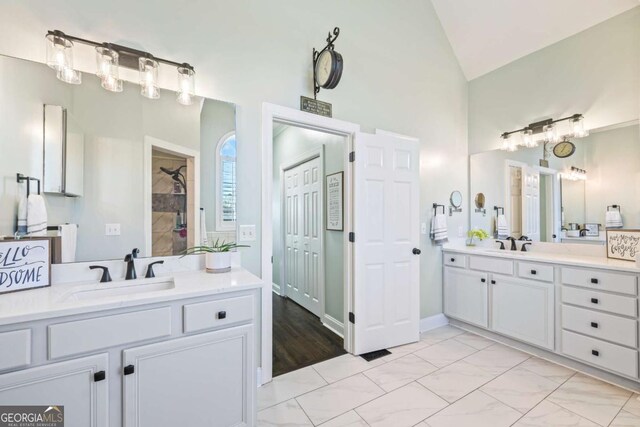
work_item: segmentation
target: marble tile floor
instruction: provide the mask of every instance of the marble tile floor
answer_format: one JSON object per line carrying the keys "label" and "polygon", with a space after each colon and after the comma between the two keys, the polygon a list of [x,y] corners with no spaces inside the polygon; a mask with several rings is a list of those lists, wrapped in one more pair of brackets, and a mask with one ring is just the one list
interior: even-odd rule
{"label": "marble tile floor", "polygon": [[419,342],[391,349],[392,355],[370,362],[348,354],[280,376],[258,390],[258,426],[308,426],[341,427],[351,426],[492,427],[510,426],[525,427],[552,426],[640,426],[640,395],[625,390],[451,326],[446,326],[422,334]]}

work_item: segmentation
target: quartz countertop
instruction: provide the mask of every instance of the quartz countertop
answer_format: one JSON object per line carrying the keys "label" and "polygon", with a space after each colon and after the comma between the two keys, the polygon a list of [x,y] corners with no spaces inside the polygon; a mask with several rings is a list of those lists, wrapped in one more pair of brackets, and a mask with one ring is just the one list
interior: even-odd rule
{"label": "quartz countertop", "polygon": [[173,280],[174,288],[87,299],[76,299],[71,296],[78,291],[86,291],[120,285],[124,282],[59,284],[54,286],[0,295],[0,326],[36,320],[108,310],[205,296],[211,296],[224,293],[261,288],[263,280],[241,268],[233,268],[230,272],[218,274],[210,274],[202,270],[177,272],[163,277],[159,276],[154,279],[140,279],[136,282],[142,285],[151,281]]}
{"label": "quartz countertop", "polygon": [[605,256],[595,256],[572,253],[570,249],[565,252],[554,252],[548,251],[540,252],[536,252],[535,246],[530,250],[526,252],[494,249],[494,248],[483,246],[470,247],[461,245],[450,244],[443,246],[443,252],[452,252],[472,255],[496,257],[510,259],[518,261],[529,261],[595,268],[640,274],[640,269],[636,262],[613,259],[608,258]]}

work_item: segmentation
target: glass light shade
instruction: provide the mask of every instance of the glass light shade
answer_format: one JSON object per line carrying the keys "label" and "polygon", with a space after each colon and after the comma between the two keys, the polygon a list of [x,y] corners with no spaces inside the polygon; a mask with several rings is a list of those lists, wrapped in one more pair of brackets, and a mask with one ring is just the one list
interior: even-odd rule
{"label": "glass light shade", "polygon": [[544,130],[545,134],[545,140],[549,142],[555,143],[559,141],[557,130],[557,129],[554,124],[550,124],[545,126]]}
{"label": "glass light shade", "polygon": [[82,76],[81,72],[75,70],[69,67],[64,68],[56,72],[56,77],[60,80],[66,83],[73,84],[81,84],[82,80]]}
{"label": "glass light shade", "polygon": [[160,92],[158,84],[158,62],[149,58],[139,58],[139,68],[141,91],[142,95],[150,99],[156,99],[160,98]]}
{"label": "glass light shade", "polygon": [[534,139],[533,135],[533,131],[530,129],[525,129],[522,133],[523,146],[530,148],[536,147],[539,143]]}
{"label": "glass light shade", "polygon": [[123,89],[123,85],[122,80],[119,79],[119,55],[116,51],[105,46],[98,46],[96,49],[97,75],[101,80],[101,86],[105,89],[114,92],[121,92]]}
{"label": "glass light shade", "polygon": [[70,40],[62,36],[53,34],[48,34],[46,37],[47,41],[46,46],[46,62],[49,67],[58,71],[62,70],[66,68],[73,69],[73,54],[72,50],[73,44]]}
{"label": "glass light shade", "polygon": [[183,66],[177,68],[178,74],[178,85],[177,100],[180,104],[185,105],[191,105],[193,102],[193,98],[195,95],[195,73],[193,69],[188,67]]}
{"label": "glass light shade", "polygon": [[584,123],[584,119],[583,115],[578,117],[570,120],[571,123],[573,136],[579,138],[588,136],[588,132],[585,128]]}
{"label": "glass light shade", "polygon": [[500,149],[504,151],[507,151],[512,152],[517,150],[518,148],[518,142],[512,136],[512,134],[506,134],[506,133],[501,135],[501,145]]}

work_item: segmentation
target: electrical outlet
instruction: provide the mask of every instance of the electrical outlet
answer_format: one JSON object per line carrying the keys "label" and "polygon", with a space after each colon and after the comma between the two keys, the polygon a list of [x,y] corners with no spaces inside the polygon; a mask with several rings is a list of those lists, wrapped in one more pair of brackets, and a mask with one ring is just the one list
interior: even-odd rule
{"label": "electrical outlet", "polygon": [[463,237],[464,235],[464,231],[463,226],[459,226],[458,229],[458,237]]}
{"label": "electrical outlet", "polygon": [[108,236],[119,236],[121,233],[120,226],[119,222],[114,224],[106,224],[105,227],[105,235]]}
{"label": "electrical outlet", "polygon": [[256,239],[256,226],[254,225],[240,225],[239,230],[239,241],[243,241],[246,242],[251,241],[255,241]]}
{"label": "electrical outlet", "polygon": [[424,235],[428,234],[427,228],[427,224],[426,222],[422,222],[421,225],[421,233]]}

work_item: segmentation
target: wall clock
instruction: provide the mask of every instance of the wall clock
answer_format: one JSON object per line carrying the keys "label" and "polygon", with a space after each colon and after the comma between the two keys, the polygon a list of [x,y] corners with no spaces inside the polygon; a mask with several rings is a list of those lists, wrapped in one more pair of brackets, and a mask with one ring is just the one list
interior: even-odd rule
{"label": "wall clock", "polygon": [[556,157],[561,158],[567,158],[574,154],[576,150],[575,144],[570,141],[566,140],[558,143],[553,147],[553,152]]}
{"label": "wall clock", "polygon": [[313,51],[313,68],[314,90],[314,100],[321,88],[328,89],[332,89],[336,87],[340,81],[343,69],[343,58],[341,54],[335,51],[334,44],[341,30],[337,27],[333,29],[333,34],[329,33],[326,40],[327,44],[322,50],[318,51],[314,48]]}

